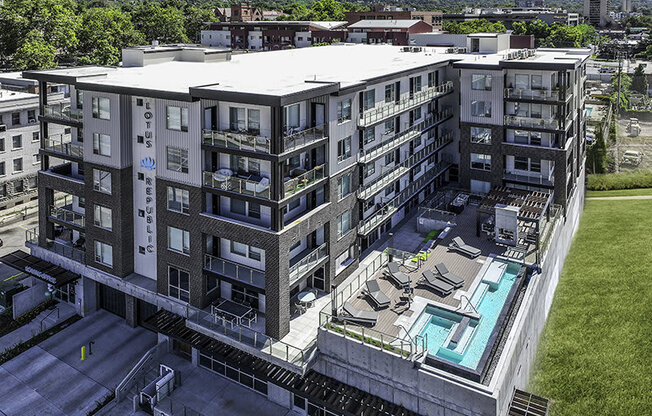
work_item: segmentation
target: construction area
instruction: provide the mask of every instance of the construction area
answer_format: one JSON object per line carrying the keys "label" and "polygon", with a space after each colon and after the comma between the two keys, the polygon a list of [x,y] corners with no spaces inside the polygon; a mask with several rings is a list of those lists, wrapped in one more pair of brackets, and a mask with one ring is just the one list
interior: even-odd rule
{"label": "construction area", "polygon": [[636,118],[621,116],[616,119],[617,127],[616,142],[610,146],[609,150],[611,158],[614,162],[614,172],[627,172],[637,170],[652,170],[652,121],[646,121]]}

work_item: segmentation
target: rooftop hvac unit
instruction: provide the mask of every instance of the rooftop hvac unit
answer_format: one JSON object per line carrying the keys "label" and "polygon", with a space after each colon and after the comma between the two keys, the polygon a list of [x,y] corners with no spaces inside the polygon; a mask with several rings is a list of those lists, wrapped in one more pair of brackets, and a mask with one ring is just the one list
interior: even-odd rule
{"label": "rooftop hvac unit", "polygon": [[447,48],[446,51],[446,53],[455,53],[455,48]]}
{"label": "rooftop hvac unit", "polygon": [[412,47],[412,52],[422,52],[423,48],[421,47]]}
{"label": "rooftop hvac unit", "polygon": [[412,48],[409,46],[405,46],[400,50],[403,52],[410,52]]}

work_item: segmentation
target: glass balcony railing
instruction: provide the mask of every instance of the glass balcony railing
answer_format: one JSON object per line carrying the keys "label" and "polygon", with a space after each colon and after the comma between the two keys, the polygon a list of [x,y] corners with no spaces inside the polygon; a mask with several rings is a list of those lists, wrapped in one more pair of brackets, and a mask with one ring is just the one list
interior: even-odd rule
{"label": "glass balcony railing", "polygon": [[218,274],[250,284],[256,287],[264,289],[265,287],[265,272],[260,270],[256,269],[224,259],[213,256],[209,254],[205,254],[204,261],[204,269],[209,270]]}
{"label": "glass balcony railing", "polygon": [[270,199],[271,195],[270,188],[270,182],[268,178],[262,177],[255,175],[250,175],[246,178],[234,175],[230,176],[219,172],[215,172],[203,171],[203,185],[217,189],[220,189],[261,198],[266,199]]}
{"label": "glass balcony railing", "polygon": [[44,142],[44,149],[49,151],[61,154],[75,157],[79,158],[83,158],[83,147],[81,143],[72,143],[72,139],[70,134],[60,134],[46,138]]}
{"label": "glass balcony railing", "polygon": [[396,134],[389,139],[383,141],[376,145],[366,148],[360,150],[359,162],[366,163],[407,142],[419,136],[423,131],[428,129],[452,115],[452,110],[447,107],[436,113],[426,116],[425,120],[418,123],[414,124],[401,132]]}
{"label": "glass balcony railing", "polygon": [[81,227],[85,227],[85,214],[74,211],[66,207],[62,207],[50,206],[50,216],[58,220]]}
{"label": "glass balcony railing", "polygon": [[227,148],[232,148],[242,150],[247,150],[269,154],[271,150],[271,142],[270,138],[245,132],[229,131],[227,130],[221,131],[203,129],[203,140],[204,144]]}
{"label": "glass balcony railing", "polygon": [[287,152],[326,138],[326,128],[325,124],[324,124],[299,131],[289,130],[287,135],[283,139],[283,152]]}
{"label": "glass balcony railing", "polygon": [[296,177],[284,182],[284,197],[288,197],[308,187],[312,184],[326,177],[327,173],[327,165],[323,164],[317,166],[309,171],[303,173]]}
{"label": "glass balcony railing", "polygon": [[[71,244],[67,244],[56,240],[47,239],[44,248],[57,254],[82,264],[86,264],[86,255],[85,250],[75,247]],[[26,244],[38,245],[39,235],[38,227],[34,227],[34,228],[26,230],[26,239],[25,237]]]}
{"label": "glass balcony railing", "polygon": [[290,267],[289,274],[290,285],[291,285],[302,277],[321,261],[327,257],[328,255],[327,243],[324,243],[308,254],[296,263]]}
{"label": "glass balcony railing", "polygon": [[506,126],[521,127],[540,128],[545,129],[560,130],[560,124],[558,119],[552,117],[546,118],[541,118],[525,117],[514,115],[505,115],[504,119],[504,123]]}
{"label": "glass balcony railing", "polygon": [[[562,101],[569,97],[572,92],[571,87],[565,90],[558,88],[546,89],[531,89],[505,88],[505,98],[538,100],[545,101]],[[561,94],[565,91],[565,95]]]}
{"label": "glass balcony railing", "polygon": [[554,186],[554,175],[552,169],[550,174],[546,175],[535,173],[525,174],[521,173],[517,173],[506,170],[504,170],[503,177],[504,180],[512,181],[536,185]]}
{"label": "glass balcony railing", "polygon": [[449,81],[442,84],[424,89],[409,96],[401,99],[397,102],[388,103],[379,107],[375,107],[364,112],[359,119],[359,125],[365,127],[383,120],[387,118],[408,110],[419,105],[421,105],[437,97],[445,94],[453,90],[453,83]]}
{"label": "glass balcony railing", "polygon": [[82,121],[83,117],[83,112],[79,109],[72,108],[69,103],[59,103],[55,104],[48,104],[44,105],[44,116],[60,119],[68,121],[73,121],[77,122]]}

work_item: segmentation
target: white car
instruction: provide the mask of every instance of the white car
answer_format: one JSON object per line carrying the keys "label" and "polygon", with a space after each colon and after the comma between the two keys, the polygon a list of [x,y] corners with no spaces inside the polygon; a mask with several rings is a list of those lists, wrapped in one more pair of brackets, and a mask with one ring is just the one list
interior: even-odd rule
{"label": "white car", "polygon": [[622,162],[624,164],[638,165],[642,162],[643,153],[639,151],[632,150],[628,150],[623,153]]}

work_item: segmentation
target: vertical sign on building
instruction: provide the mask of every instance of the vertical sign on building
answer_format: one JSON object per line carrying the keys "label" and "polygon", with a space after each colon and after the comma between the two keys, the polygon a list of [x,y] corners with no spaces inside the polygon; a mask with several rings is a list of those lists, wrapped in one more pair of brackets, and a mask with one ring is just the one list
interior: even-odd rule
{"label": "vertical sign on building", "polygon": [[156,280],[156,194],[155,179],[156,175],[155,130],[155,104],[154,99],[133,97],[132,102],[134,140],[133,144],[134,234],[134,272]]}

